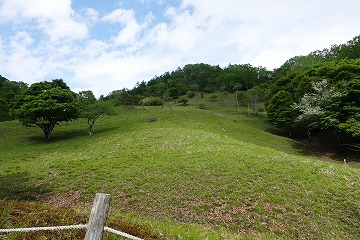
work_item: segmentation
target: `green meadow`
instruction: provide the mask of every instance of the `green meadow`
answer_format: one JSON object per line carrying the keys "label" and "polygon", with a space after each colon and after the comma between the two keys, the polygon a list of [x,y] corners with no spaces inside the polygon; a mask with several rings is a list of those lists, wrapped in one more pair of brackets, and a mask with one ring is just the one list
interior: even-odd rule
{"label": "green meadow", "polygon": [[[34,206],[33,214],[39,209],[50,207],[63,209],[65,217],[67,211],[76,211],[86,221],[95,193],[110,193],[112,198],[109,220],[115,226],[124,227],[146,239],[360,239],[360,168],[357,162],[343,163],[314,156],[298,142],[282,136],[273,134],[275,130],[266,122],[265,113],[260,113],[258,117],[248,116],[247,108],[225,107],[219,102],[206,102],[205,109],[197,108],[199,99],[193,99],[189,106],[179,106],[175,104],[168,104],[163,107],[118,107],[114,116],[101,116],[94,126],[94,136],[87,136],[86,121],[81,119],[56,126],[48,143],[39,128],[25,128],[17,121],[0,122],[0,201],[0,228],[26,226],[30,223],[24,219],[19,222],[9,221],[12,210],[18,202],[31,202],[28,206]],[[21,234],[0,235],[15,239],[27,239]],[[43,221],[39,224],[51,225],[51,220]],[[158,121],[149,122],[152,117]],[[66,206],[61,201],[70,202]]]}

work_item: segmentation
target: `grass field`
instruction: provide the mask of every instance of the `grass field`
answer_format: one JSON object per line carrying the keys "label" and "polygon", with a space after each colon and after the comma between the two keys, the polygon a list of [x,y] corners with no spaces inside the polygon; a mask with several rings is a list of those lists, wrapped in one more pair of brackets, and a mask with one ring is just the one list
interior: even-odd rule
{"label": "grass field", "polygon": [[[110,218],[116,226],[116,219],[151,229],[155,236],[143,234],[142,237],[172,239],[360,239],[360,170],[357,163],[343,164],[333,161],[325,161],[306,152],[298,142],[269,133],[271,128],[261,115],[257,118],[247,116],[246,109],[226,108],[217,103],[207,102],[205,110],[194,106],[178,106],[126,108],[118,107],[116,116],[102,116],[94,126],[94,136],[87,136],[85,120],[78,120],[56,126],[50,142],[44,141],[40,128],[26,128],[16,121],[0,123],[0,199],[39,202],[76,209],[83,215],[90,208],[95,193],[103,192],[112,194],[112,201]],[[11,211],[6,212],[12,205],[2,201],[3,213],[0,217],[0,226],[8,226],[5,219]],[[147,122],[151,118],[156,118],[158,122]],[[189,103],[195,105],[200,100],[196,99]]]}

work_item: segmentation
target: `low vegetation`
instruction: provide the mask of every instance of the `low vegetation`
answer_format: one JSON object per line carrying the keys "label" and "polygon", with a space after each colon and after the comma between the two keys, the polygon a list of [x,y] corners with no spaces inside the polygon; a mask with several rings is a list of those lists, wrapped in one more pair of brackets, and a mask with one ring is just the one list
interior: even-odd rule
{"label": "low vegetation", "polygon": [[[162,107],[117,108],[117,115],[103,117],[91,137],[87,135],[85,119],[59,125],[53,134],[51,143],[44,141],[39,134],[39,128],[24,128],[16,121],[0,123],[2,165],[0,199],[28,200],[77,209],[82,209],[80,216],[87,214],[95,192],[106,192],[113,196],[111,217],[121,216],[125,223],[151,230],[148,235],[166,239],[273,238],[316,238],[320,239],[337,238],[357,239],[359,235],[359,169],[357,163],[343,164],[307,156],[300,144],[295,141],[266,132],[270,127],[261,114],[256,118],[248,117],[246,108],[238,110],[236,105],[225,108],[221,101],[206,102],[208,110],[199,109],[196,103],[202,99],[195,97],[190,100],[187,107],[169,105]],[[9,222],[4,221],[2,227],[10,227]],[[149,118],[157,118],[157,122],[148,122]],[[67,198],[68,204],[62,204]]]}

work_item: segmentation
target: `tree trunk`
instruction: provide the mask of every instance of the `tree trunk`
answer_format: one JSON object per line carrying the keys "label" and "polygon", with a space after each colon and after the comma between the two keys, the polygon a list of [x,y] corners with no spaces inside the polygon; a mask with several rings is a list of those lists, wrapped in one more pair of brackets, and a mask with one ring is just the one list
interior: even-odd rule
{"label": "tree trunk", "polygon": [[306,133],[309,139],[312,139],[311,132],[310,131],[306,131],[308,132]]}
{"label": "tree trunk", "polygon": [[49,141],[50,139],[50,135],[55,126],[57,122],[58,121],[54,121],[47,124],[43,125],[42,125],[39,127],[43,130],[44,134],[46,140]]}
{"label": "tree trunk", "polygon": [[240,108],[240,106],[238,98],[238,91],[235,91],[235,96],[238,109]]}
{"label": "tree trunk", "polygon": [[92,136],[93,134],[92,129],[93,125],[89,125],[88,130],[89,135]]}
{"label": "tree trunk", "polygon": [[88,126],[89,124],[88,131],[89,135],[92,136],[93,135],[93,131],[92,131],[94,123],[95,123],[95,119],[88,119]]}
{"label": "tree trunk", "polygon": [[50,124],[45,124],[47,125],[41,126],[41,127],[44,133],[45,138],[48,142],[50,139],[51,129]]}
{"label": "tree trunk", "polygon": [[45,138],[48,142],[50,139],[50,134],[51,132],[46,129],[46,130],[43,129],[45,137]]}

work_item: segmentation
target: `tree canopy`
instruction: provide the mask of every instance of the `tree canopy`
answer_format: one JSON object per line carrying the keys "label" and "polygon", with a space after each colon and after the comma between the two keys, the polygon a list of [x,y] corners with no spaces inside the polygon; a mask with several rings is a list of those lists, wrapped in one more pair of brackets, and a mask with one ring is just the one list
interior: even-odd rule
{"label": "tree canopy", "polygon": [[291,134],[291,130],[293,123],[294,117],[294,108],[292,107],[293,103],[293,99],[290,93],[289,92],[284,90],[281,90],[274,95],[273,95],[269,102],[267,106],[267,116],[270,122],[277,127],[284,127],[289,128],[290,132],[290,136]]}
{"label": "tree canopy", "polygon": [[56,79],[49,82],[46,81],[32,84],[23,94],[16,96],[12,103],[12,114],[26,126],[39,126],[43,131],[46,139],[50,139],[50,135],[56,124],[62,121],[70,121],[74,119],[78,116],[78,107],[76,95],[61,79]]}
{"label": "tree canopy", "polygon": [[78,98],[80,106],[80,117],[81,117],[87,120],[88,125],[88,129],[89,135],[93,135],[93,127],[95,123],[95,122],[101,115],[105,114],[109,115],[114,114],[113,107],[111,103],[107,101],[99,100],[97,100],[92,92],[93,91],[87,90],[89,91],[82,91],[78,93]]}
{"label": "tree canopy", "polygon": [[[351,137],[354,142],[360,135],[360,59],[345,59],[338,61],[332,61],[319,63],[305,67],[301,70],[290,72],[276,81],[269,89],[268,94],[267,112],[270,121],[276,125],[286,115],[286,125],[304,129],[307,133],[314,132],[319,132],[326,133],[334,139],[339,139]],[[282,103],[276,103],[280,98],[279,94],[283,95],[281,99]],[[291,124],[290,118],[294,119]],[[294,112],[295,116],[291,116]],[[282,123],[278,125],[284,126]],[[290,103],[292,110],[289,107]]]}
{"label": "tree canopy", "polygon": [[270,84],[271,71],[263,67],[254,67],[249,64],[230,64],[226,67],[222,68],[217,65],[213,66],[205,63],[199,63],[195,64],[188,64],[171,72],[166,72],[160,76],[156,76],[147,82],[143,81],[139,83],[131,90],[125,89],[119,90],[115,90],[103,99],[108,100],[114,99],[118,105],[141,104],[144,98],[153,97],[159,97],[166,100],[176,99],[187,94],[189,91],[209,93],[226,91],[230,93],[243,90],[243,92],[261,84]]}
{"label": "tree canopy", "polygon": [[28,86],[26,83],[22,82],[11,81],[0,75],[0,122],[3,121],[10,120],[11,118],[9,113],[10,107],[10,103],[14,98],[16,96],[20,94],[24,91],[25,91]]}

